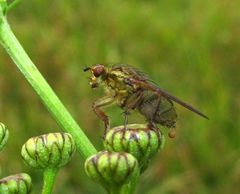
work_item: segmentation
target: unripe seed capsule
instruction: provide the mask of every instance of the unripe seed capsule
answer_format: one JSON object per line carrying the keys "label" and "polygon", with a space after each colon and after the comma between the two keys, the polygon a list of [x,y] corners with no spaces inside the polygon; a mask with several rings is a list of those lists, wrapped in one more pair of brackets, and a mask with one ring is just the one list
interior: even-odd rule
{"label": "unripe seed capsule", "polygon": [[164,143],[164,137],[158,128],[155,130],[150,129],[147,125],[139,124],[130,124],[125,127],[126,126],[120,126],[110,129],[107,133],[104,140],[104,144],[105,148],[109,151],[119,152],[122,151],[127,152],[131,154],[138,159],[139,164],[141,168],[145,168],[150,159],[157,153],[159,149],[163,147]]}
{"label": "unripe seed capsule", "polygon": [[20,174],[18,174],[6,177],[0,180],[0,193],[3,194],[29,194],[31,191],[31,178],[28,174],[22,173]]}
{"label": "unripe seed capsule", "polygon": [[96,182],[103,184],[103,186],[108,187],[106,188],[113,186],[120,186],[126,183],[134,176],[138,176],[139,172],[138,165],[138,163],[135,157],[128,153],[123,152],[119,153],[120,152],[114,152],[102,151],[88,158],[85,163],[85,170],[88,176]]}
{"label": "unripe seed capsule", "polygon": [[3,149],[7,142],[9,134],[9,131],[8,130],[3,123],[0,122],[0,151]]}
{"label": "unripe seed capsule", "polygon": [[75,151],[75,144],[73,139],[71,135],[67,133],[50,133],[48,134],[42,135],[35,137],[30,138],[23,146],[21,151],[22,157],[26,164],[33,168],[41,169],[50,168],[58,168],[68,163],[70,160],[72,156]]}

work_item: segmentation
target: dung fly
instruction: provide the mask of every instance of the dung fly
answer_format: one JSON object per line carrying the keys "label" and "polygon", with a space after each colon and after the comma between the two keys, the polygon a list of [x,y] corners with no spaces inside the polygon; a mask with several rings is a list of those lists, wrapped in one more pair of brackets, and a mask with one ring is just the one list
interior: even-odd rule
{"label": "dung fly", "polygon": [[115,103],[124,110],[125,118],[124,126],[127,127],[129,113],[133,110],[138,110],[146,119],[151,129],[156,129],[156,124],[159,124],[168,128],[174,128],[176,122],[177,116],[175,108],[173,102],[177,103],[197,114],[207,119],[208,117],[190,105],[184,102],[165,91],[156,85],[147,75],[136,69],[128,65],[123,64],[111,65],[107,65],[97,64],[90,67],[85,68],[84,71],[91,71],[90,84],[93,89],[102,86],[105,90],[106,96],[103,97],[97,100],[93,103],[93,109],[97,116],[104,122],[105,128],[105,133],[109,129],[110,125],[109,119],[107,115],[103,112],[101,108],[108,105]]}

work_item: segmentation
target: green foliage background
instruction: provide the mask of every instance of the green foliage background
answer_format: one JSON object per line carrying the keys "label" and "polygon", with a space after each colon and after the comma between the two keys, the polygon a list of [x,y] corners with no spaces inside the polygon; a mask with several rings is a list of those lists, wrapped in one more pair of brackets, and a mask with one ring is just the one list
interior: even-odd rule
{"label": "green foliage background", "polygon": [[[102,149],[101,138],[103,131],[103,126],[92,111],[91,106],[92,101],[101,96],[102,92],[90,89],[87,79],[88,75],[82,72],[83,67],[98,63],[127,63],[139,68],[150,75],[160,86],[176,96],[194,105],[210,117],[209,121],[203,119],[183,108],[178,106],[179,120],[177,130],[177,137],[173,140],[167,138],[165,148],[154,158],[148,170],[143,174],[138,189],[138,193],[158,194],[187,193],[197,194],[208,193],[238,193],[240,189],[240,121],[239,117],[240,101],[239,87],[240,83],[239,53],[240,49],[240,1],[212,0],[199,0],[193,1],[187,0],[131,1],[110,0],[96,1],[91,0],[51,1],[36,0],[34,1],[22,1],[20,5],[9,14],[8,19],[14,31],[29,55],[63,102],[97,148]],[[20,154],[21,146],[29,137],[53,131],[60,131],[58,127],[4,50],[0,47],[0,121],[7,125],[11,133],[9,142],[0,156],[1,167],[0,172],[1,177],[24,171],[32,175],[34,186],[34,193],[38,193],[41,186],[41,173],[37,171],[32,171],[23,164]],[[79,193],[97,194],[105,193],[102,188],[88,179],[83,170],[83,161],[77,153],[72,162],[61,171],[55,186],[55,193],[62,194],[74,194]],[[113,106],[107,110],[111,117],[113,125],[122,124],[121,110]],[[130,122],[144,122],[143,118],[134,115]]]}

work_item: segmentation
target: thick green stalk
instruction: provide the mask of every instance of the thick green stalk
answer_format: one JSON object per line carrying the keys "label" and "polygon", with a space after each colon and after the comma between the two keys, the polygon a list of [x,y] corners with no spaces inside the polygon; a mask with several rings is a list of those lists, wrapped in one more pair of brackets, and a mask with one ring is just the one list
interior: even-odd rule
{"label": "thick green stalk", "polygon": [[[126,184],[122,185],[119,185],[119,187],[111,187],[107,189],[109,194],[134,194],[135,192],[136,186],[138,179],[131,180],[131,183]],[[139,178],[138,176],[137,178]]]}
{"label": "thick green stalk", "polygon": [[1,0],[0,1],[0,42],[24,76],[28,81],[36,92],[50,113],[60,126],[65,131],[71,134],[76,142],[76,146],[77,150],[85,159],[90,156],[96,153],[96,150],[84,133],[69,113],[56,95],[31,60],[28,56],[15,36],[12,31],[7,21],[4,11],[4,5]]}
{"label": "thick green stalk", "polygon": [[58,170],[59,169],[53,168],[48,168],[50,169],[45,169],[43,173],[44,184],[43,185],[42,194],[52,194],[52,192],[54,184]]}
{"label": "thick green stalk", "polygon": [[12,1],[7,7],[7,11],[6,9],[7,12],[14,8],[19,4],[21,0],[16,0]]}

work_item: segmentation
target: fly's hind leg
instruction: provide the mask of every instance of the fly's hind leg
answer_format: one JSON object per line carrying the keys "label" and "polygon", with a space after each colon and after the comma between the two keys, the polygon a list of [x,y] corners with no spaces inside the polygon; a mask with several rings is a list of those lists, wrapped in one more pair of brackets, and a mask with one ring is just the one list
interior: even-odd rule
{"label": "fly's hind leg", "polygon": [[130,115],[130,111],[133,110],[139,105],[142,100],[143,96],[143,90],[139,89],[141,90],[139,90],[132,94],[126,99],[125,100],[122,105],[122,109],[123,108],[126,110],[123,112],[124,116],[124,129],[127,130],[128,120],[128,116]]}
{"label": "fly's hind leg", "polygon": [[109,117],[99,108],[106,106],[110,104],[114,101],[114,98],[109,96],[108,96],[101,98],[95,101],[92,106],[94,111],[96,114],[104,123],[105,128],[104,135],[104,137],[106,133],[110,126],[110,122]]}
{"label": "fly's hind leg", "polygon": [[148,125],[147,125],[149,129],[150,129],[154,131],[158,131],[160,129],[158,128],[156,123],[152,121],[148,121]]}
{"label": "fly's hind leg", "polygon": [[130,115],[130,111],[128,110],[127,110],[123,112],[124,116],[124,129],[127,130],[128,120],[128,116]]}

